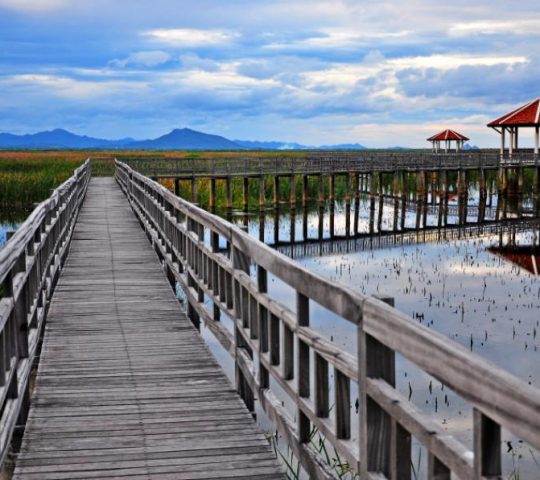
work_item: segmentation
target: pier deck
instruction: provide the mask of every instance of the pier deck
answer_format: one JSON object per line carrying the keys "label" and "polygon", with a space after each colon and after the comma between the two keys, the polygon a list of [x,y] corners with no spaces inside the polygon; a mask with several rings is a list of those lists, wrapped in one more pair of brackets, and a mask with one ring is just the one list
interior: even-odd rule
{"label": "pier deck", "polygon": [[76,225],[69,255],[55,290],[50,308],[31,407],[13,480],[88,479],[170,479],[237,478],[264,479],[285,478],[268,442],[199,335],[179,306],[155,254],[120,189],[112,178],[92,178]]}

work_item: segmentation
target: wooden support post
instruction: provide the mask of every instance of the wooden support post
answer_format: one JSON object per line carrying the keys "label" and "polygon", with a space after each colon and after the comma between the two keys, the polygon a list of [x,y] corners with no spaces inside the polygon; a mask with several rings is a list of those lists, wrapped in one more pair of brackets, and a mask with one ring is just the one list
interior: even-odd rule
{"label": "wooden support post", "polygon": [[290,243],[293,244],[296,242],[296,211],[295,209],[291,209],[290,216]]}
{"label": "wooden support post", "polygon": [[[382,474],[387,478],[405,480],[410,479],[410,466],[411,436],[396,420],[391,417],[374,401],[367,394],[367,380],[371,378],[382,379],[391,386],[395,386],[395,353],[377,340],[364,332],[361,322],[358,328],[359,380],[359,418],[360,478],[368,478],[369,474],[373,475]],[[393,307],[394,299],[386,296],[378,298]]]}
{"label": "wooden support post", "polygon": [[265,205],[265,179],[264,175],[260,175],[259,178],[259,209],[264,209]]}
{"label": "wooden support post", "polygon": [[307,175],[303,175],[302,178],[302,207],[305,208],[307,207],[309,196],[309,190],[308,192],[309,184],[309,178]]}
{"label": "wooden support post", "polygon": [[321,205],[321,207],[319,207],[318,218],[318,239],[320,242],[323,238],[324,230],[324,209]]}
{"label": "wooden support post", "polygon": [[499,169],[498,176],[498,192],[499,194],[503,194],[506,192],[507,188],[507,169],[503,166],[502,165]]}
{"label": "wooden support post", "polygon": [[[234,324],[235,338],[236,360],[240,354],[238,350],[243,349],[253,359],[253,353],[240,331],[239,321],[245,326],[245,321],[248,314],[246,310],[249,298],[249,293],[243,288],[239,282],[233,279],[233,298],[235,317]],[[247,380],[238,364],[238,359],[235,362],[235,381],[237,391],[250,411],[253,415],[255,411],[254,395]],[[250,258],[234,245],[232,247],[232,258],[233,268],[249,274],[250,268]]]}
{"label": "wooden support post", "polygon": [[244,211],[248,210],[249,204],[249,177],[243,177],[243,209]]}
{"label": "wooden support post", "polygon": [[431,205],[435,205],[436,201],[437,181],[437,172],[432,170],[431,175],[431,184],[430,195]]}
{"label": "wooden support post", "polygon": [[197,177],[192,177],[191,182],[191,199],[192,203],[197,204],[198,202],[198,181]]}
{"label": "wooden support post", "polygon": [[329,178],[330,180],[330,185],[329,200],[332,204],[335,200],[335,175],[333,174],[331,174]]}
{"label": "wooden support post", "polygon": [[175,195],[178,197],[180,197],[180,179],[176,178],[175,178],[174,182],[175,190]]}
{"label": "wooden support post", "polygon": [[[212,268],[211,277],[212,279],[211,286],[214,296],[217,296],[220,291],[220,278],[219,267],[217,262],[211,261],[211,270]],[[219,234],[213,231],[212,230],[210,237],[211,243],[211,247],[213,252],[219,252]],[[220,321],[221,315],[221,311],[218,305],[214,301],[213,306],[213,321]],[[219,295],[222,299],[222,295]]]}
{"label": "wooden support post", "polygon": [[334,202],[330,202],[329,209],[329,230],[330,238],[334,238],[335,234],[335,204]]}
{"label": "wooden support post", "polygon": [[290,208],[294,210],[295,208],[296,210],[296,178],[294,174],[290,175],[289,179],[290,193]]}
{"label": "wooden support post", "polygon": [[[268,310],[263,305],[259,304],[258,307],[258,319],[259,341],[259,355],[266,354],[269,350],[269,341],[270,335],[268,318],[269,314]],[[263,268],[257,265],[257,284],[259,293],[267,293],[268,289],[267,271]],[[259,359],[259,370],[258,368],[259,385],[260,391],[269,388],[269,371]]]}
{"label": "wooden support post", "polygon": [[276,208],[274,212],[274,244],[277,246],[279,243],[279,233],[280,213],[279,208]]}
{"label": "wooden support post", "polygon": [[524,168],[520,165],[517,170],[518,182],[518,195],[522,195],[523,194],[524,186]]}
{"label": "wooden support post", "polygon": [[325,200],[324,195],[324,178],[322,172],[318,175],[318,202],[319,208],[322,208],[324,204]]}
{"label": "wooden support post", "polygon": [[227,176],[225,180],[226,184],[226,207],[228,210],[232,210],[233,205],[232,192],[232,180],[230,176]]}
{"label": "wooden support post", "polygon": [[345,183],[345,203],[350,206],[351,201],[350,182],[350,176],[347,172],[344,177]]}
{"label": "wooden support post", "polygon": [[479,180],[478,178],[480,194],[485,196],[486,194],[486,181],[485,170],[482,166],[479,170]]}
{"label": "wooden support post", "polygon": [[308,240],[309,233],[308,228],[308,210],[307,206],[302,209],[303,210],[302,215],[302,237],[304,242]]}
{"label": "wooden support post", "polygon": [[276,175],[273,178],[273,205],[275,209],[277,209],[279,204],[279,197],[280,181],[279,183],[280,177]]}
{"label": "wooden support post", "polygon": [[355,201],[359,201],[360,197],[360,174],[357,172],[355,172],[354,175],[354,197]]}
{"label": "wooden support post", "polygon": [[[302,398],[309,398],[310,394],[310,357],[309,346],[298,338],[297,360],[298,370],[298,395]],[[297,323],[299,327],[308,327],[310,322],[309,315],[309,298],[297,292],[296,299],[297,306],[296,310],[297,314]],[[297,413],[298,433],[300,442],[307,443],[310,438],[311,424],[307,415],[299,408]]]}
{"label": "wooden support post", "polygon": [[259,217],[259,239],[262,243],[266,243],[265,240],[265,222],[266,216],[264,212],[260,212]]}
{"label": "wooden support post", "polygon": [[215,196],[216,190],[216,179],[212,177],[211,179],[210,177],[210,190],[209,207],[210,211],[214,212],[216,205],[216,200]]}

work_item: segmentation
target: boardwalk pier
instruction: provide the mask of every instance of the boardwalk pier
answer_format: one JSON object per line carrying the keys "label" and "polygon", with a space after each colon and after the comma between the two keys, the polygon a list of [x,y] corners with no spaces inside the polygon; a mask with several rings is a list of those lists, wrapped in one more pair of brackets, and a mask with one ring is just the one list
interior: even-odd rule
{"label": "boardwalk pier", "polygon": [[[92,478],[283,478],[282,472],[263,434],[254,425],[251,415],[259,405],[282,436],[311,479],[333,479],[331,468],[309,444],[315,427],[349,467],[364,479],[411,479],[411,438],[418,440],[428,450],[427,478],[450,479],[453,473],[463,479],[499,478],[501,474],[501,428],[509,431],[534,448],[540,449],[540,391],[394,309],[391,298],[371,298],[314,274],[237,227],[181,198],[128,165],[117,161],[115,179],[90,180],[88,163],[16,234],[0,254],[0,278],[5,286],[0,308],[2,322],[1,365],[4,376],[2,419],[2,451],[5,456],[15,425],[26,426],[15,472],[15,479]],[[474,410],[472,447],[467,447],[416,408],[395,386],[395,356],[396,352],[467,400]],[[359,347],[355,355],[343,351],[310,325],[310,308],[318,304],[355,328]],[[203,321],[235,361],[235,386],[231,386],[190,323],[197,326]],[[28,396],[28,380],[47,306],[52,295],[34,395]],[[296,299],[294,309],[282,304],[267,288],[271,274],[293,291]],[[187,317],[182,314],[171,288],[182,287],[188,302]],[[283,395],[294,411],[284,407]]]}

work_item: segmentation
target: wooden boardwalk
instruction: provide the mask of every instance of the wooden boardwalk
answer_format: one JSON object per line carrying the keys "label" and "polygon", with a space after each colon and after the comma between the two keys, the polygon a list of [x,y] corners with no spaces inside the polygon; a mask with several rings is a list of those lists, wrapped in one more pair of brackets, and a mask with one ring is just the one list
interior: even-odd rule
{"label": "wooden boardwalk", "polygon": [[195,329],[179,307],[155,254],[121,191],[113,179],[93,178],[75,229],[70,252],[52,299],[31,408],[14,474],[14,480],[31,479],[165,479],[242,478],[264,479],[285,478],[268,442]]}

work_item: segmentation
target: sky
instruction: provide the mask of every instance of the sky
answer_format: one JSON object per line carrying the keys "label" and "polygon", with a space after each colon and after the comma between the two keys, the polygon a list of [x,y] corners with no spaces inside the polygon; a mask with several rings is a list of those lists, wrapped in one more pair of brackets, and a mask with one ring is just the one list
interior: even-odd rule
{"label": "sky", "polygon": [[[540,2],[536,0],[489,0],[439,2],[423,0],[394,1],[244,0],[0,0],[0,130],[20,134],[61,127],[77,133],[106,138],[153,138],[176,128],[187,127],[236,139],[298,142],[310,145],[358,143],[371,147],[428,146],[425,138],[445,128],[453,128],[471,138],[471,144],[496,148],[500,135],[485,126],[487,122],[535,98],[540,96]],[[532,143],[533,131],[520,134],[524,146]]]}

